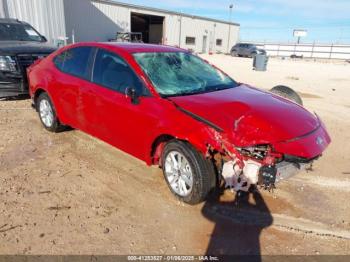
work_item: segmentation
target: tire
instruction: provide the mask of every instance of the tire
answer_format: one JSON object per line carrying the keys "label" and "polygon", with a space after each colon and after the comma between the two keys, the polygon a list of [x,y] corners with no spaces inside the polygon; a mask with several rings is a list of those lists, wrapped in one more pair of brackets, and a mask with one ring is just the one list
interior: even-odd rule
{"label": "tire", "polygon": [[[191,205],[197,204],[205,200],[208,195],[216,186],[216,177],[213,164],[208,160],[191,145],[186,142],[175,140],[173,140],[166,144],[162,154],[162,164],[163,174],[169,188],[174,195],[181,201]],[[171,160],[173,155],[177,161],[182,158],[183,167],[182,168],[183,172],[178,170],[174,172],[170,167],[175,163]],[[191,171],[192,179],[192,187],[190,188],[189,183],[186,183],[183,177],[186,177],[188,182],[190,175],[184,175],[189,173]],[[183,190],[181,194],[181,188],[180,184],[184,184],[188,191],[185,195]],[[175,153],[179,153],[177,158]],[[170,174],[178,173],[174,176]],[[175,176],[179,178],[176,180]],[[171,182],[175,180],[178,182]]]}
{"label": "tire", "polygon": [[[51,132],[59,132],[63,130],[64,126],[60,123],[56,113],[56,111],[50,98],[46,92],[40,94],[36,102],[36,110],[38,113],[41,122],[45,129]],[[48,121],[50,117],[51,121]],[[51,113],[51,117],[49,116]]]}
{"label": "tire", "polygon": [[303,106],[303,102],[299,94],[289,87],[281,85],[279,85],[274,87],[269,91],[272,93],[280,96],[290,100],[302,106]]}
{"label": "tire", "polygon": [[232,50],[230,54],[232,55],[230,56],[236,57],[237,56],[237,52],[234,50],[233,51]]}

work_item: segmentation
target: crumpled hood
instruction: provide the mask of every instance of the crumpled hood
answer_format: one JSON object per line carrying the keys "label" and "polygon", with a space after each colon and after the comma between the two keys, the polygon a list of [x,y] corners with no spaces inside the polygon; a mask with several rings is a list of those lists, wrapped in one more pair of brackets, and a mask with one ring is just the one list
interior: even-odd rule
{"label": "crumpled hood", "polygon": [[58,49],[57,48],[46,43],[39,42],[23,41],[0,41],[0,54],[5,55],[27,54],[48,54],[53,52]]}
{"label": "crumpled hood", "polygon": [[304,108],[294,103],[267,92],[245,85],[240,85],[238,87],[210,93],[169,98],[179,106],[190,112],[199,116],[211,122],[224,130],[236,146],[246,146],[258,144],[263,144],[279,142],[289,140],[309,133],[316,129],[320,124],[318,118]]}

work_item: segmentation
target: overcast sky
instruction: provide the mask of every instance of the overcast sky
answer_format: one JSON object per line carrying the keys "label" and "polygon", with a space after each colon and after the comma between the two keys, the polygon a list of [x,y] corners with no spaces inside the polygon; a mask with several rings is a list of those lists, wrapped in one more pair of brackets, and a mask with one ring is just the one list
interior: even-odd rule
{"label": "overcast sky", "polygon": [[183,12],[191,14],[203,16],[225,20],[229,20],[229,5],[233,4],[232,22],[237,22],[241,24],[241,40],[278,41],[282,42],[287,41],[294,41],[293,36],[293,29],[304,29],[308,30],[308,36],[301,41],[307,42],[315,42],[332,43],[343,42],[350,43],[350,0],[162,0],[158,1],[146,0],[130,0],[129,3]]}

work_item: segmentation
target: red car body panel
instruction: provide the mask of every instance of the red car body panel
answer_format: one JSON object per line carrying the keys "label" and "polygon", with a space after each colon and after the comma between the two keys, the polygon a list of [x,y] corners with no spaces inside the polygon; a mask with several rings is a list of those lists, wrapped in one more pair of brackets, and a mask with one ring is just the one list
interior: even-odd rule
{"label": "red car body panel", "polygon": [[272,94],[255,89],[245,85],[241,85],[237,87],[215,92],[196,95],[170,98],[174,102],[185,109],[205,118],[222,128],[229,133],[233,133],[233,143],[238,146],[248,146],[286,140],[303,135],[315,129],[319,124],[315,116],[307,112],[304,108]]}
{"label": "red car body panel", "polygon": [[[305,108],[283,98],[245,85],[241,85],[235,88],[215,92],[196,95],[171,98],[176,104],[193,113],[206,119],[224,129],[230,140],[235,146],[242,147],[252,146],[262,144],[272,144],[277,152],[292,155],[309,159],[318,156],[330,142],[330,138],[317,116],[308,112]],[[319,144],[315,141],[319,137],[323,142]]]}
{"label": "red car body panel", "polygon": [[[59,118],[61,122],[88,133],[150,164],[156,163],[160,156],[162,143],[156,148],[158,138],[166,136],[188,141],[201,152],[206,153],[208,144],[219,147],[221,143],[234,150],[234,146],[249,146],[259,144],[271,144],[275,150],[279,153],[310,159],[321,155],[325,148],[331,141],[324,126],[316,116],[297,104],[282,98],[245,85],[241,85],[235,88],[203,94],[178,97],[166,99],[159,96],[151,82],[131,55],[136,52],[187,52],[181,49],[163,46],[135,44],[81,43],[72,46],[91,46],[106,49],[119,55],[124,59],[144,83],[145,87],[149,89],[151,96],[140,97],[140,103],[136,105],[131,103],[129,98],[122,94],[82,79],[63,73],[57,69],[53,62],[53,58],[71,46],[64,47],[29,68],[28,73],[30,85],[30,93],[33,100],[38,90],[43,90],[48,93],[55,107]],[[183,109],[189,112],[184,114]]]}

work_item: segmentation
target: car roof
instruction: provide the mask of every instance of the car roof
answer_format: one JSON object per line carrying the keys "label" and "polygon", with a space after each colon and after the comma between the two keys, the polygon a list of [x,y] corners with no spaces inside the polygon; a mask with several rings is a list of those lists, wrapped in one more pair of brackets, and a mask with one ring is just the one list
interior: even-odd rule
{"label": "car roof", "polygon": [[93,46],[110,48],[110,47],[123,50],[124,51],[128,53],[132,53],[159,52],[190,52],[187,50],[171,46],[163,45],[150,44],[140,43],[118,42],[90,42],[82,43],[84,42],[77,44],[77,46],[82,45],[89,45]]}

